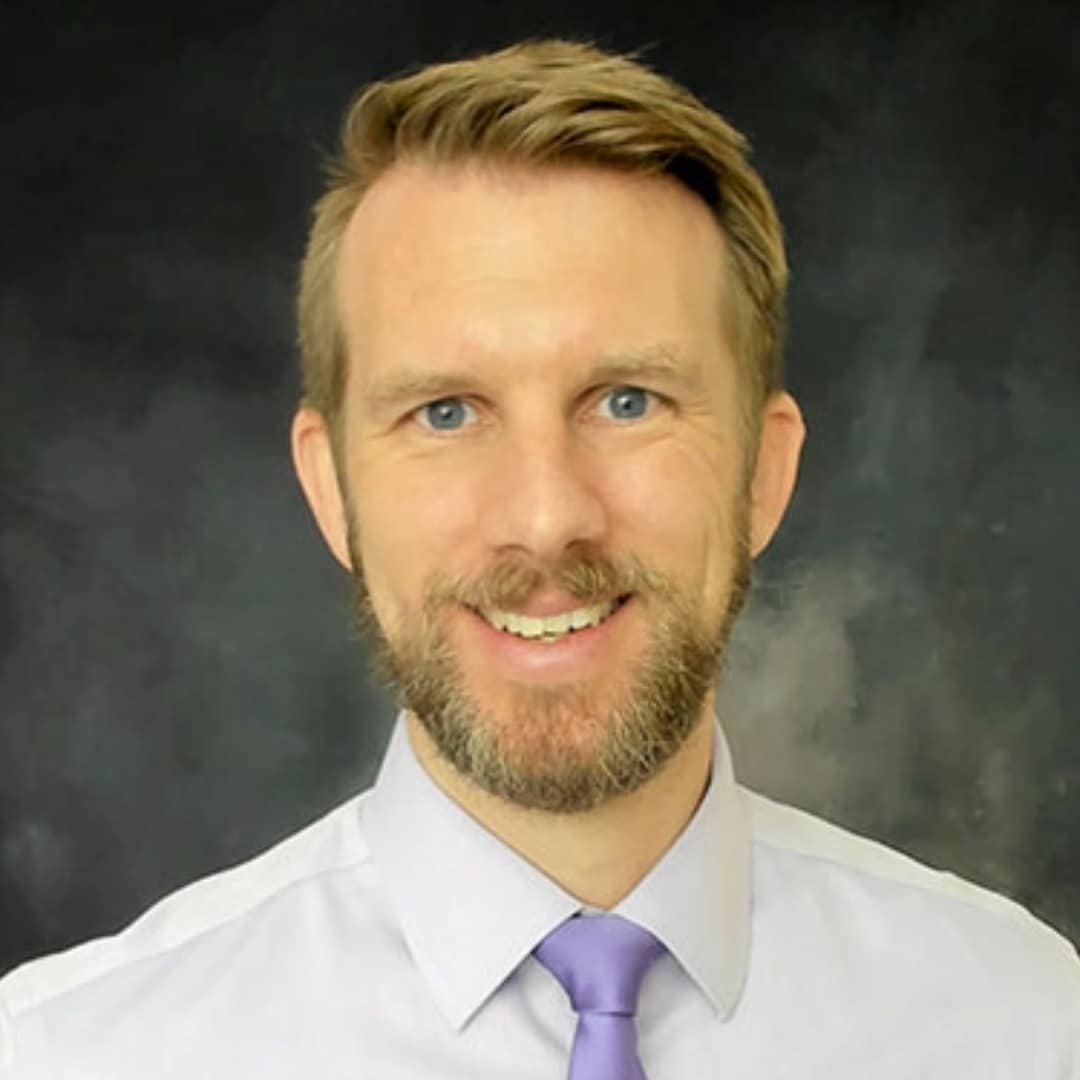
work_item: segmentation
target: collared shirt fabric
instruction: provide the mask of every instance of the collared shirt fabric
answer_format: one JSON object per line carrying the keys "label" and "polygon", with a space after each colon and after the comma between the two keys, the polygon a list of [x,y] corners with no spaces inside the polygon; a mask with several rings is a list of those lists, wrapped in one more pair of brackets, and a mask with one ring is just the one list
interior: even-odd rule
{"label": "collared shirt fabric", "polygon": [[[566,1076],[577,1018],[562,987],[530,952],[551,930],[576,912],[594,913],[448,799],[418,763],[399,715],[374,786],[257,858],[174,892],[121,933],[25,964],[0,980],[0,1076],[5,1080],[287,1080],[560,1080]],[[613,910],[649,929],[667,948],[643,981],[636,1020],[640,1058],[649,1080],[1080,1080],[1080,961],[1072,945],[1015,903],[803,812],[754,794],[735,782],[727,744],[717,723],[709,785],[691,820],[657,864]]]}

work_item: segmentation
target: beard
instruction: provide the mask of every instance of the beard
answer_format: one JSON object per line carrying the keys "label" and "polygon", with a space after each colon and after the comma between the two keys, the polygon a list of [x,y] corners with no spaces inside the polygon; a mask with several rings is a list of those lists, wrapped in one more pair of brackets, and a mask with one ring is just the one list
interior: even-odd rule
{"label": "beard", "polygon": [[[732,550],[722,611],[711,613],[677,581],[632,557],[614,562],[591,549],[571,552],[547,572],[523,560],[499,562],[474,582],[436,572],[425,583],[422,610],[397,623],[391,641],[375,613],[359,553],[359,535],[351,506],[348,513],[348,541],[352,564],[352,611],[358,630],[370,642],[369,662],[375,679],[396,694],[399,704],[417,718],[444,759],[482,790],[519,807],[559,814],[582,813],[637,790],[654,777],[686,742],[702,718],[702,707],[718,679],[736,618],[744,606],[752,578],[748,495],[737,497],[731,522]],[[472,694],[450,639],[446,616],[458,606],[513,610],[542,588],[555,586],[587,606],[632,593],[648,627],[648,642],[609,685],[598,686],[586,681],[544,685],[512,683],[506,706],[486,709]]]}

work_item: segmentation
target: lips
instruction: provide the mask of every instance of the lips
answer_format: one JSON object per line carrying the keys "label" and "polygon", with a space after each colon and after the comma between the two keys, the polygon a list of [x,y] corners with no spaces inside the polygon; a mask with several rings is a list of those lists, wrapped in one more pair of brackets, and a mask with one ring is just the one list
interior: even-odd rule
{"label": "lips", "polygon": [[619,597],[611,613],[598,624],[548,637],[529,638],[507,631],[497,629],[473,607],[465,605],[463,610],[469,614],[463,626],[473,628],[470,632],[480,649],[482,669],[491,674],[497,673],[524,682],[585,678],[604,669],[612,658],[611,647],[625,633],[623,612],[634,594]]}
{"label": "lips", "polygon": [[[611,618],[634,593],[624,593],[612,600],[600,600],[593,604],[583,604],[575,608],[567,608],[562,611],[554,611],[547,615],[540,616],[530,611],[518,611],[509,607],[503,608],[498,605],[492,606],[489,610],[497,612],[501,615],[510,612],[515,616],[536,619],[546,618],[551,619],[561,615],[569,615],[570,611],[611,606],[602,619],[587,626],[569,627],[560,633],[575,634],[585,630],[590,630]],[[529,638],[506,627],[500,627],[490,621],[481,609],[470,604],[464,606],[490,624],[492,630],[498,630],[519,637]]]}
{"label": "lips", "polygon": [[488,623],[496,629],[529,640],[551,640],[568,633],[574,633],[599,625],[619,607],[619,598],[609,601],[544,615],[536,615],[496,609],[485,609],[480,612]]}

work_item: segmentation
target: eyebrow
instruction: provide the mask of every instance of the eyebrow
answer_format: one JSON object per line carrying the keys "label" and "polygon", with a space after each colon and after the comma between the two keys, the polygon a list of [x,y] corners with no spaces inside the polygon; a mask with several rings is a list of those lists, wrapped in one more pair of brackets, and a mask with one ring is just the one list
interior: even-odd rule
{"label": "eyebrow", "polygon": [[[700,371],[680,359],[678,351],[669,344],[659,344],[628,352],[601,357],[587,373],[586,381],[604,383],[620,383],[642,378],[687,386],[699,385]],[[412,371],[406,369],[376,382],[365,393],[364,400],[373,412],[382,413],[411,401],[437,400],[454,395],[477,383],[477,375],[466,372],[442,371]]]}

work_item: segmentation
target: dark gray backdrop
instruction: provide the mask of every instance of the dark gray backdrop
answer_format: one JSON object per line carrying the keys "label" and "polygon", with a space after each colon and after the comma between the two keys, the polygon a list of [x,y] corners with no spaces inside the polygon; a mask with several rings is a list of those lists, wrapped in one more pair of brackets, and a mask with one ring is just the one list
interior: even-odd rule
{"label": "dark gray backdrop", "polygon": [[683,80],[749,134],[788,229],[793,275],[790,380],[811,429],[800,490],[740,628],[721,706],[744,781],[1020,899],[1075,939],[1080,936],[1080,770],[1078,630],[1080,235],[1080,23],[1073,3],[635,5],[591,2],[421,4],[156,5],[6,4],[3,16],[3,284],[0,317],[0,967],[120,927],[169,889],[255,853],[371,781],[393,717],[392,704],[369,690],[361,653],[345,632],[345,581],[319,541],[291,474],[286,431],[296,391],[291,296],[319,166],[347,99],[366,80],[413,65],[548,32],[586,36],[618,49],[651,45],[650,60]]}

